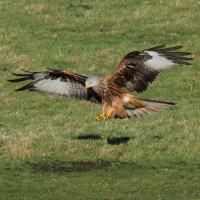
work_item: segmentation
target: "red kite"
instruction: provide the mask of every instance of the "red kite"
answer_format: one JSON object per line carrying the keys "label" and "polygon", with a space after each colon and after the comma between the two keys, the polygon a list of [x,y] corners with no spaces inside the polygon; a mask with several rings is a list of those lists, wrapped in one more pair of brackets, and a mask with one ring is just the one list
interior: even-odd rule
{"label": "red kite", "polygon": [[10,80],[12,82],[18,82],[28,80],[32,80],[30,83],[16,90],[16,91],[20,91],[24,90],[44,92],[50,94],[59,95],[74,99],[90,101],[94,103],[101,104],[103,112],[96,117],[97,121],[101,118],[105,119],[110,118],[131,118],[140,117],[153,114],[171,106],[175,103],[158,101],[139,98],[127,92],[137,92],[139,93],[145,91],[148,87],[149,83],[152,83],[160,73],[175,66],[190,65],[187,61],[193,58],[184,57],[192,53],[186,52],[171,52],[182,48],[182,46],[178,46],[169,48],[164,48],[164,45],[160,45],[143,51],[133,51],[124,56],[119,64],[112,74],[105,76],[96,75],[88,77],[71,72],[62,70],[49,69],[43,72],[31,72],[25,71],[27,74],[12,74],[17,76],[21,76],[21,78]]}

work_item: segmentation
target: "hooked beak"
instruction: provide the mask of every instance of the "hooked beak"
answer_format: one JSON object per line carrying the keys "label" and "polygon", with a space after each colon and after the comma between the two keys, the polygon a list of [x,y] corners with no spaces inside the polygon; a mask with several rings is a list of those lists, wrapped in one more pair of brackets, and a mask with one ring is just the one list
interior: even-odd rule
{"label": "hooked beak", "polygon": [[86,89],[87,89],[91,87],[91,84],[87,84],[85,85]]}

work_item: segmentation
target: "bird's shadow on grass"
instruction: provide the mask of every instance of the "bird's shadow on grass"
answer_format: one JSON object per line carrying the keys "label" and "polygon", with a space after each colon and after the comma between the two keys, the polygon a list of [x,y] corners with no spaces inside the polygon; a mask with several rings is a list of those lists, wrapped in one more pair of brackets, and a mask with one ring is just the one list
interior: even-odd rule
{"label": "bird's shadow on grass", "polygon": [[107,143],[111,145],[118,145],[127,143],[131,138],[129,137],[111,137],[107,138]]}
{"label": "bird's shadow on grass", "polygon": [[74,137],[74,139],[85,140],[102,140],[102,137],[100,135],[94,134],[89,134],[85,135],[80,135],[76,137]]}
{"label": "bird's shadow on grass", "polygon": [[[106,139],[108,144],[111,145],[118,145],[127,143],[131,138],[129,137],[107,137]],[[96,134],[88,134],[84,135],[80,135],[76,137],[74,137],[74,139],[83,140],[101,140],[103,139],[100,135]]]}

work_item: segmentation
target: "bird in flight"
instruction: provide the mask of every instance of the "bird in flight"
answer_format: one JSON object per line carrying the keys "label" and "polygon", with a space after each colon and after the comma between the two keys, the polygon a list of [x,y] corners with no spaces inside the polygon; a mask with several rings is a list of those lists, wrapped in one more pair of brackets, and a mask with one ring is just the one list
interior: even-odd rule
{"label": "bird in flight", "polygon": [[190,65],[189,61],[194,59],[185,56],[192,55],[188,52],[180,52],[174,51],[182,48],[182,46],[178,46],[167,48],[165,48],[165,44],[141,51],[133,51],[124,56],[114,71],[109,76],[94,75],[89,77],[77,74],[69,71],[53,69],[47,69],[47,71],[39,72],[29,72],[24,70],[25,74],[12,74],[18,76],[22,77],[8,81],[13,82],[19,82],[27,80],[31,80],[31,82],[15,91],[21,91],[25,90],[32,91],[37,91],[55,95],[66,96],[64,97],[80,100],[86,100],[98,104],[102,104],[102,113],[97,116],[96,120],[112,118],[132,118],[141,117],[155,113],[156,113],[175,104],[171,102],[157,101],[140,98],[133,95],[129,92],[135,92],[140,93],[145,91],[148,87],[149,83],[152,83],[160,73],[176,66]]}

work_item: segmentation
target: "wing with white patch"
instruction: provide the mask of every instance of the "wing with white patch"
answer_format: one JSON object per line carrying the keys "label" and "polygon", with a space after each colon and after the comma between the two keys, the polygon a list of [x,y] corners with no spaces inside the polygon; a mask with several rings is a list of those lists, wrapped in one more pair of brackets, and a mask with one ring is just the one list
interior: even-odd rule
{"label": "wing with white patch", "polygon": [[54,70],[50,69],[50,70],[42,72],[30,72],[23,74],[12,74],[17,76],[21,76],[21,78],[10,80],[8,81],[13,82],[19,82],[28,80],[32,80],[31,82],[24,86],[16,90],[17,91],[29,90],[30,91],[37,91],[55,95],[66,96],[64,97],[72,98],[80,100],[85,100],[90,101],[96,103],[101,103],[101,99],[94,90],[90,89],[89,90],[85,88],[85,81],[87,77],[74,73],[67,71],[58,70]]}
{"label": "wing with white patch", "polygon": [[124,87],[130,91],[141,92],[145,91],[148,87],[148,84],[153,82],[160,73],[173,67],[178,66],[187,65],[191,65],[186,61],[193,60],[192,58],[184,57],[192,53],[187,52],[172,52],[183,47],[179,46],[168,48],[164,48],[164,44],[160,46],[154,47],[140,52],[136,51],[127,54],[123,58],[114,72],[109,77],[120,87]]}

